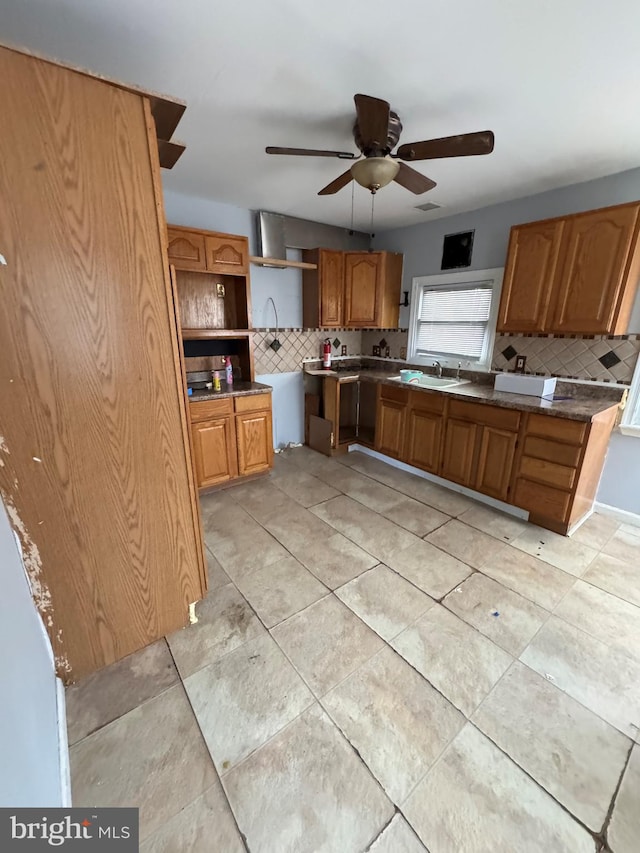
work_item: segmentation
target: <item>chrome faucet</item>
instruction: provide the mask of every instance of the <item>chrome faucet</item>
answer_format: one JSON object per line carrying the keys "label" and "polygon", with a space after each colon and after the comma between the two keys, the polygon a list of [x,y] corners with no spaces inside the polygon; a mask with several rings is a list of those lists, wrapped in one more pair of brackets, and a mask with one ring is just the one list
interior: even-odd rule
{"label": "chrome faucet", "polygon": [[442,376],[442,366],[440,362],[439,361],[435,361],[434,360],[433,365],[436,369],[436,374],[440,379]]}
{"label": "chrome faucet", "polygon": [[460,380],[460,374],[462,365],[460,361],[458,363],[456,375],[456,379],[459,380]]}

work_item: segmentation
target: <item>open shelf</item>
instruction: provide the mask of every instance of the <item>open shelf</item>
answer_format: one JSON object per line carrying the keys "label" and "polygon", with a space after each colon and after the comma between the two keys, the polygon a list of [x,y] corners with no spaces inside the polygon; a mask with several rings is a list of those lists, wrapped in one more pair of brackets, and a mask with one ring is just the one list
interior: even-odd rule
{"label": "open shelf", "polygon": [[200,328],[182,328],[181,332],[183,340],[229,339],[249,338],[251,334],[253,334],[252,330],[242,329],[222,329]]}
{"label": "open shelf", "polygon": [[247,276],[176,269],[176,286],[181,324],[185,330],[248,330],[251,324],[250,297]]}
{"label": "open shelf", "polygon": [[256,265],[264,267],[279,268],[285,268],[308,269],[313,270],[317,269],[317,264],[310,263],[306,262],[283,259],[277,259],[254,256],[249,256],[249,260],[252,265]]}

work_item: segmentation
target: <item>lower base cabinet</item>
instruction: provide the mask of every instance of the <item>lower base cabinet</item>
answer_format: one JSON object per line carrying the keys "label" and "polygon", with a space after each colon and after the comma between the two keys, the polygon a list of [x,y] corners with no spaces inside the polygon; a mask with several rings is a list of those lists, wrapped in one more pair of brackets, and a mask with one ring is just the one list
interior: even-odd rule
{"label": "lower base cabinet", "polygon": [[198,487],[206,487],[216,485],[232,479],[237,476],[238,470],[236,455],[236,440],[233,415],[192,424],[192,433],[196,478]]}
{"label": "lower base cabinet", "polygon": [[528,510],[533,523],[564,534],[589,512],[593,504],[618,406],[613,405],[594,416],[589,422],[523,411],[449,397],[442,393],[402,388],[381,383],[378,387],[374,448],[381,453],[496,499]]}
{"label": "lower base cabinet", "polygon": [[407,390],[390,386],[378,385],[379,390],[375,434],[375,449],[379,452],[398,459],[403,455],[405,440],[405,428],[408,394]]}
{"label": "lower base cabinet", "polygon": [[244,396],[206,401],[195,401],[190,404],[191,428],[197,486],[202,489],[222,484],[242,477],[264,473],[273,467],[273,451],[271,393],[263,393]]}

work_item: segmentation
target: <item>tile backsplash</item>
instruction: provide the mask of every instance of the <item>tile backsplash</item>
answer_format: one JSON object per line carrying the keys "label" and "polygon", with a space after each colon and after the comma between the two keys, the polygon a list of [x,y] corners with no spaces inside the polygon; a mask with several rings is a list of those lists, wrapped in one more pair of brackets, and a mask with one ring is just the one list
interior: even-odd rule
{"label": "tile backsplash", "polygon": [[526,355],[526,372],[568,378],[630,384],[640,349],[640,335],[579,337],[573,336],[535,335],[526,336],[511,334],[503,335],[498,334],[495,340],[492,364],[492,369],[502,371],[514,370],[516,355]]}
{"label": "tile backsplash", "polygon": [[[361,355],[362,335],[361,330],[283,328],[278,330],[262,328],[255,330],[253,337],[255,371],[256,375],[293,372],[301,369],[303,359],[322,358],[322,343],[328,337],[332,342],[332,356],[340,356],[342,346],[346,346],[348,356]],[[276,352],[269,346],[276,336],[282,346]]]}
{"label": "tile backsplash", "polygon": [[[495,341],[491,368],[496,371],[513,371],[517,354],[527,356],[526,372],[567,378],[630,384],[640,349],[640,335],[579,337],[571,336],[497,334]],[[345,329],[308,329],[296,328],[278,329],[277,336],[281,346],[276,353],[268,346],[276,336],[276,329],[257,328],[254,335],[255,373],[259,375],[298,371],[304,359],[321,358],[322,342],[328,337],[332,342],[332,356],[340,356],[342,346],[346,344],[348,356],[373,356],[373,346],[380,346],[383,358],[388,347],[390,359],[405,360],[408,340],[408,331],[404,329],[349,330]]]}

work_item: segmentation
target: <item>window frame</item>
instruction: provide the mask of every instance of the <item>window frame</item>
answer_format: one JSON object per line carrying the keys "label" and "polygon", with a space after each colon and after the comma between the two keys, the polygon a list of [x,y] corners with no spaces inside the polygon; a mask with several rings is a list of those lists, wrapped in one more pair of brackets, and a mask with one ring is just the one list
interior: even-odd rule
{"label": "window frame", "polygon": [[640,355],[635,366],[634,373],[622,417],[619,425],[619,429],[622,434],[640,438]]}
{"label": "window frame", "polygon": [[[430,366],[438,360],[443,367],[456,368],[460,362],[463,368],[488,373],[491,368],[504,270],[504,267],[460,272],[445,272],[433,275],[417,276],[412,279],[412,291],[407,356],[410,363]],[[418,318],[421,291],[425,286],[446,289],[469,283],[492,281],[492,294],[490,311],[481,358],[475,359],[455,355],[447,356],[439,353],[427,354],[416,354],[418,330]]]}

